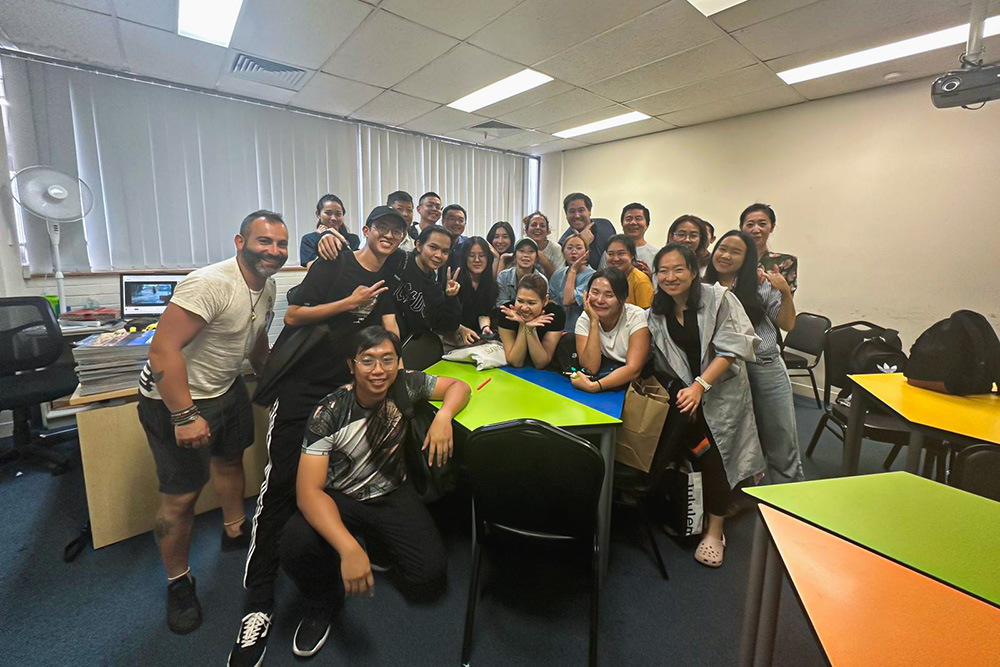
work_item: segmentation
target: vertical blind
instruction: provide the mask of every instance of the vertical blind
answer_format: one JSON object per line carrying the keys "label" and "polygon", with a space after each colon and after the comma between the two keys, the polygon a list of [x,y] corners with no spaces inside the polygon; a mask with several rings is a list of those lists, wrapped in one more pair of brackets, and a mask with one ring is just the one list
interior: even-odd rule
{"label": "vertical blind", "polygon": [[[483,234],[495,220],[519,220],[528,208],[528,158],[200,93],[58,66],[4,57],[15,169],[43,163],[80,177],[93,190],[95,203],[82,224],[64,225],[60,250],[66,271],[191,268],[221,260],[233,254],[232,238],[245,214],[260,207],[282,212],[290,230],[290,263],[297,262],[298,239],[315,228],[315,204],[322,194],[335,193],[345,202],[348,226],[358,232],[368,211],[398,188],[417,196],[430,189],[439,193],[445,203],[461,203],[469,212],[469,233]],[[45,224],[27,219],[26,230],[30,269],[38,274],[52,271]]]}

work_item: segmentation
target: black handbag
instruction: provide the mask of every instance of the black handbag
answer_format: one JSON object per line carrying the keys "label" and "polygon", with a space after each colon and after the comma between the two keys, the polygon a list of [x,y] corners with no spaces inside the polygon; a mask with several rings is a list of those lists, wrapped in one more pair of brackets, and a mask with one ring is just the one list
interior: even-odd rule
{"label": "black handbag", "polygon": [[913,385],[955,395],[983,394],[991,392],[994,382],[1000,383],[1000,340],[988,320],[981,314],[967,310],[959,310],[946,319],[934,324],[919,336],[911,348],[910,361],[905,372],[908,382]]}

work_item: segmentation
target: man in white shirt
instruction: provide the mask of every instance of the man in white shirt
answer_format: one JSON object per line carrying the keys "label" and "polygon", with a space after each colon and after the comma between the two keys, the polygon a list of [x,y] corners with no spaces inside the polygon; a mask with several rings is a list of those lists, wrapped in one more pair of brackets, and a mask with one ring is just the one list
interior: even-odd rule
{"label": "man in white shirt", "polygon": [[192,271],[177,287],[159,323],[139,383],[138,413],[156,464],[161,500],[154,531],[167,576],[167,623],[176,634],[190,633],[201,624],[202,615],[188,561],[195,504],[205,483],[211,478],[223,510],[222,550],[244,549],[249,543],[249,531],[243,514],[244,474],[242,463],[243,450],[253,444],[254,428],[250,398],[239,371],[247,358],[256,369],[261,369],[268,353],[267,330],[273,316],[276,287],[272,277],[288,258],[288,231],[280,215],[263,209],[245,217],[235,238],[236,257]]}

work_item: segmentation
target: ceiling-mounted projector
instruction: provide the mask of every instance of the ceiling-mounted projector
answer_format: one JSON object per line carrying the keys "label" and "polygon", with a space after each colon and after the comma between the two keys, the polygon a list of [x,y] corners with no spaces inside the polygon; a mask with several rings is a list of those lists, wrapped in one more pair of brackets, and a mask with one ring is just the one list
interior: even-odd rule
{"label": "ceiling-mounted projector", "polygon": [[1000,99],[1000,64],[993,64],[980,67],[947,72],[936,79],[932,85],[932,102],[936,108],[945,108],[974,105]]}

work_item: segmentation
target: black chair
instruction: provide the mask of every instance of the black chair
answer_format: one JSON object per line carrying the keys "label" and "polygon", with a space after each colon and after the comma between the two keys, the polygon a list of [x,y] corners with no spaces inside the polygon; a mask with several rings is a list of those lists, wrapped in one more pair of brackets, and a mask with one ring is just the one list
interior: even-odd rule
{"label": "black chair", "polygon": [[991,444],[970,445],[955,455],[954,463],[949,476],[949,484],[965,491],[1000,502],[1000,446]]}
{"label": "black chair", "polygon": [[590,552],[592,573],[589,655],[589,667],[596,667],[599,605],[599,554],[597,524],[597,513],[605,467],[601,454],[593,445],[583,439],[545,423],[533,420],[519,420],[477,428],[470,436],[464,449],[473,502],[473,539],[472,566],[462,651],[462,665],[469,665],[484,538],[494,530],[532,539],[555,540],[574,540],[585,543]]}
{"label": "black chair", "polygon": [[[825,427],[843,442],[847,431],[849,408],[841,403],[839,399],[852,384],[848,377],[850,358],[853,351],[862,340],[885,333],[885,328],[865,321],[856,321],[828,328],[824,334],[823,352],[824,374],[823,415],[819,421],[806,451],[807,458],[812,454]],[[864,438],[903,446],[908,444],[910,432],[899,416],[869,409],[866,414],[863,434]],[[831,401],[831,386],[839,387],[841,391],[836,400]]]}
{"label": "black chair", "polygon": [[[786,334],[782,356],[788,370],[789,377],[810,377],[811,383],[818,408],[823,408],[813,368],[817,366],[823,353],[825,332],[832,326],[831,320],[824,316],[805,312],[797,313],[793,330]],[[789,351],[788,348],[806,353],[814,358],[812,362],[803,356]],[[795,373],[791,371],[805,371]]]}
{"label": "black chair", "polygon": [[439,336],[433,332],[425,330],[414,332],[403,342],[402,351],[402,356],[406,369],[422,371],[441,360],[444,353],[443,345]]}
{"label": "black chair", "polygon": [[75,429],[66,429],[58,433],[40,436],[32,432],[32,409],[37,410],[40,404],[71,394],[79,384],[72,365],[56,364],[66,345],[51,306],[43,297],[0,297],[0,410],[11,410],[13,414],[13,447],[0,456],[0,461],[19,459],[43,465],[51,470],[53,474],[60,474],[69,470],[70,460],[50,449],[47,445],[75,437]]}
{"label": "black chair", "polygon": [[642,524],[661,575],[664,580],[669,580],[669,576],[655,537],[654,524],[651,516],[650,501],[656,491],[656,484],[653,476],[631,467],[615,462],[613,473],[614,504],[635,509],[639,514],[639,519]]}

